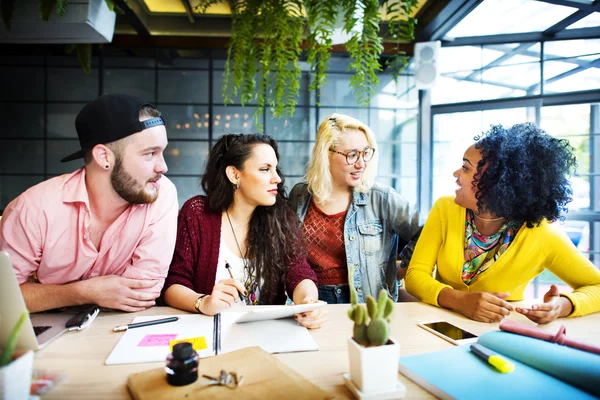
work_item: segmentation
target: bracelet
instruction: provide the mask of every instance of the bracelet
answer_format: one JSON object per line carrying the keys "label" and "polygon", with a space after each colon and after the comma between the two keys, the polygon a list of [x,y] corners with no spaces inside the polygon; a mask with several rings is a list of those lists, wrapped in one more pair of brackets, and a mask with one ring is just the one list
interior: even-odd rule
{"label": "bracelet", "polygon": [[198,313],[202,314],[202,313],[200,309],[201,304],[204,297],[208,296],[208,294],[203,294],[198,297],[199,298],[195,301],[194,306],[195,309]]}

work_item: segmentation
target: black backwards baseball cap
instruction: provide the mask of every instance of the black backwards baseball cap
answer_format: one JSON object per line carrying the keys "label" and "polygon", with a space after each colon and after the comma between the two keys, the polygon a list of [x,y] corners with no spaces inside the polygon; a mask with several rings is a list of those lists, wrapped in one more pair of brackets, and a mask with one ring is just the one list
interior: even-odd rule
{"label": "black backwards baseball cap", "polygon": [[81,148],[82,149],[62,159],[61,162],[67,162],[83,157],[86,150],[92,149],[95,145],[109,143],[158,125],[166,125],[162,117],[151,118],[143,121],[139,121],[139,113],[141,108],[146,105],[155,106],[136,97],[124,94],[105,94],[85,106],[76,117],[75,123]]}

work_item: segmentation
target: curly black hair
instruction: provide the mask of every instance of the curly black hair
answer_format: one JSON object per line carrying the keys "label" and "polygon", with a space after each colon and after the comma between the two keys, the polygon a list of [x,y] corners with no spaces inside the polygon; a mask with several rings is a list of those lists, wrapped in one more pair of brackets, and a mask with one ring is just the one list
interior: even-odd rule
{"label": "curly black hair", "polygon": [[[275,204],[271,206],[257,206],[251,217],[247,239],[247,253],[250,274],[255,276],[257,282],[263,282],[260,291],[261,295],[259,300],[261,304],[272,304],[275,300],[277,289],[285,280],[289,264],[305,255],[297,216],[288,205],[285,190],[285,179],[278,166],[275,170],[282,180],[277,186],[278,190]],[[206,193],[208,206],[212,212],[221,213],[230,207],[234,198],[234,189],[226,174],[226,168],[231,165],[242,171],[247,159],[252,155],[253,147],[259,144],[266,144],[272,147],[279,161],[278,144],[271,136],[260,134],[229,134],[220,138],[210,151],[205,172],[201,181],[202,187]]]}
{"label": "curly black hair", "polygon": [[487,211],[517,223],[525,224],[530,228],[546,219],[551,221],[561,219],[561,212],[566,211],[566,206],[571,200],[572,191],[569,178],[577,166],[574,149],[567,140],[554,138],[532,123],[524,123],[505,128],[501,125],[492,125],[490,130],[475,138],[475,148],[481,152],[482,157],[477,166],[477,174],[473,184],[476,191],[477,205],[480,212]]}

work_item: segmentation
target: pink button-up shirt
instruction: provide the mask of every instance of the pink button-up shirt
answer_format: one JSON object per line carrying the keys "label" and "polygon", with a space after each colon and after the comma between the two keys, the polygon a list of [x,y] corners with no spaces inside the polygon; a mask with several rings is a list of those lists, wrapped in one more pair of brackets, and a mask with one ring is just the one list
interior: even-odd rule
{"label": "pink button-up shirt", "polygon": [[157,285],[147,290],[158,296],[166,278],[175,247],[178,206],[176,188],[165,176],[160,181],[159,195],[155,203],[140,205],[131,204],[106,230],[97,249],[91,240],[88,231],[91,215],[85,180],[85,168],[47,180],[27,190],[8,205],[0,222],[0,249],[9,253],[18,280],[21,285],[35,272],[40,283],[51,284],[60,284],[107,275],[117,275],[133,279],[156,280]]}

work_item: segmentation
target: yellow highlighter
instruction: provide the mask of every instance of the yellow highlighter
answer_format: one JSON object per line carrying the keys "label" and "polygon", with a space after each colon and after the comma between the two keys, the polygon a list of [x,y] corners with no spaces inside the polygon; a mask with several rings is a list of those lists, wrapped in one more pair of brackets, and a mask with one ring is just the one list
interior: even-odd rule
{"label": "yellow highlighter", "polygon": [[515,368],[514,364],[502,357],[494,353],[487,348],[479,344],[473,344],[470,346],[471,352],[472,352],[496,368],[499,372],[504,373],[508,373],[514,370]]}

